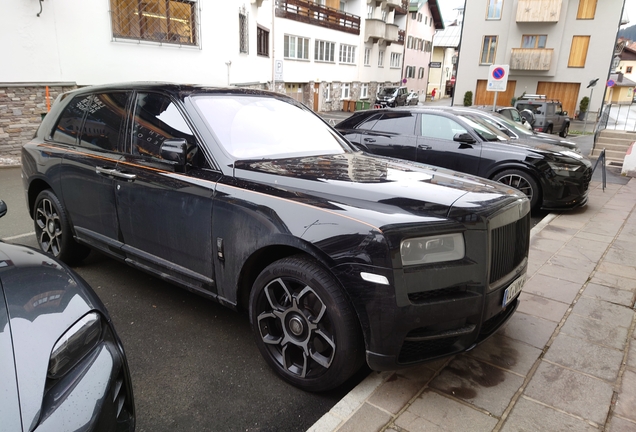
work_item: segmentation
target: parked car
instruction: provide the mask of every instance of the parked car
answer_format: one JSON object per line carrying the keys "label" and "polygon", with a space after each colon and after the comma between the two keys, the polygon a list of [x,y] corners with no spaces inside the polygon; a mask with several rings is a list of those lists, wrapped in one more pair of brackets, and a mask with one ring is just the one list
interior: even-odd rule
{"label": "parked car", "polygon": [[332,388],[346,381],[365,361],[374,370],[391,370],[464,351],[492,335],[513,314],[526,273],[530,225],[529,202],[523,194],[505,185],[447,170],[364,154],[352,148],[335,130],[305,106],[284,95],[244,89],[214,89],[191,85],[131,84],[83,88],[60,96],[22,153],[24,185],[38,240],[43,250],[70,262],[82,259],[90,246],[130,265],[233,308],[248,311],[257,346],[267,362],[284,380],[311,392]]}
{"label": "parked car", "polygon": [[548,209],[569,209],[585,205],[588,198],[588,188],[592,173],[591,163],[578,153],[564,148],[535,141],[518,139],[514,141],[482,118],[482,114],[463,108],[402,108],[398,110],[375,110],[356,113],[335,126],[353,145],[370,153],[410,160],[447,168],[502,182],[526,193],[533,207]]}
{"label": "parked car", "polygon": [[411,91],[408,95],[406,101],[406,105],[418,105],[419,101],[419,96],[417,92],[415,91]]}
{"label": "parked car", "polygon": [[571,121],[567,111],[563,111],[561,102],[553,99],[549,99],[544,95],[525,95],[515,101],[515,108],[521,111],[528,110],[534,115],[535,121],[532,128],[538,132],[544,132],[550,134],[557,133],[564,138],[568,135]]}
{"label": "parked car", "polygon": [[408,91],[406,87],[394,87],[390,86],[388,87],[383,87],[379,92],[376,97],[375,105],[378,105],[382,107],[392,107],[403,106],[407,104]]}
{"label": "parked car", "polygon": [[[2,431],[133,431],[135,427],[135,413],[131,381],[125,354],[105,307],[85,281],[56,259],[26,246],[8,244],[0,241],[0,418]],[[0,200],[0,218],[7,212],[6,204]]]}
{"label": "parked car", "polygon": [[510,107],[496,106],[496,107],[485,105],[479,106],[474,106],[474,108],[484,111],[489,112],[493,112],[498,113],[510,120],[517,123],[525,128],[532,131],[533,127],[534,120],[530,121],[519,112],[516,108]]}
{"label": "parked car", "polygon": [[[475,113],[491,124],[505,134],[512,140],[529,140],[552,145],[556,145],[564,147],[580,153],[576,143],[565,139],[554,137],[553,135],[542,133],[527,129],[518,123],[507,118],[503,115],[496,112],[494,113],[486,109],[483,110],[479,109]],[[473,111],[469,108],[465,108],[468,112]]]}

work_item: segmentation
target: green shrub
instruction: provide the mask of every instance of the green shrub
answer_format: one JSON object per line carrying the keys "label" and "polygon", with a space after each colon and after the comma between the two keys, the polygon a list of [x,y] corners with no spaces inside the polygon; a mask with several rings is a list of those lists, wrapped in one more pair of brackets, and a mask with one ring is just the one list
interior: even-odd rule
{"label": "green shrub", "polygon": [[471,91],[467,91],[464,96],[463,105],[466,106],[472,106],[473,96],[473,92]]}
{"label": "green shrub", "polygon": [[589,97],[586,96],[582,98],[579,105],[579,111],[582,112],[587,112],[587,111],[589,107],[589,101],[590,103]]}

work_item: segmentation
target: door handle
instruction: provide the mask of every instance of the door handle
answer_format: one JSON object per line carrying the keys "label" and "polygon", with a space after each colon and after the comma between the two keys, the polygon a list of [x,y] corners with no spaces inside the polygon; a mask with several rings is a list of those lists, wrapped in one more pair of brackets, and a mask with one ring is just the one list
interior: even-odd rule
{"label": "door handle", "polygon": [[132,182],[136,179],[136,175],[132,174],[124,173],[115,169],[111,169],[102,167],[96,167],[96,173],[108,176],[109,177],[114,177],[128,181]]}
{"label": "door handle", "polygon": [[431,150],[432,148],[431,146],[427,145],[422,145],[418,147],[421,150]]}
{"label": "door handle", "polygon": [[364,138],[364,142],[372,143],[376,142],[376,140],[372,138]]}

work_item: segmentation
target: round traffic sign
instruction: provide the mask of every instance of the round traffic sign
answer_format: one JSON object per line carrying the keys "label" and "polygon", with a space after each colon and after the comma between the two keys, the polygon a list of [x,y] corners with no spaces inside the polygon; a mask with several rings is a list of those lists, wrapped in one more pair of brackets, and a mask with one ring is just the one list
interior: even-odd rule
{"label": "round traffic sign", "polygon": [[607,81],[607,86],[609,87],[613,87],[615,85],[615,81],[611,79]]}
{"label": "round traffic sign", "polygon": [[492,77],[497,80],[500,80],[504,78],[505,76],[505,69],[501,67],[497,67],[493,69],[492,73]]}

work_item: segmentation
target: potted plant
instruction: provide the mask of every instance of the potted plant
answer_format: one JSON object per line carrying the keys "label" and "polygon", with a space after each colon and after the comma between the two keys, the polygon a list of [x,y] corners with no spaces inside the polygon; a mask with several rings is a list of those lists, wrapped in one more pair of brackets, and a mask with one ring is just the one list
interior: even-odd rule
{"label": "potted plant", "polygon": [[473,95],[472,91],[467,91],[464,96],[463,105],[466,106],[471,106],[472,104]]}
{"label": "potted plant", "polygon": [[577,118],[580,120],[584,120],[586,112],[588,111],[590,99],[586,96],[581,99],[581,100],[579,104],[579,110]]}

